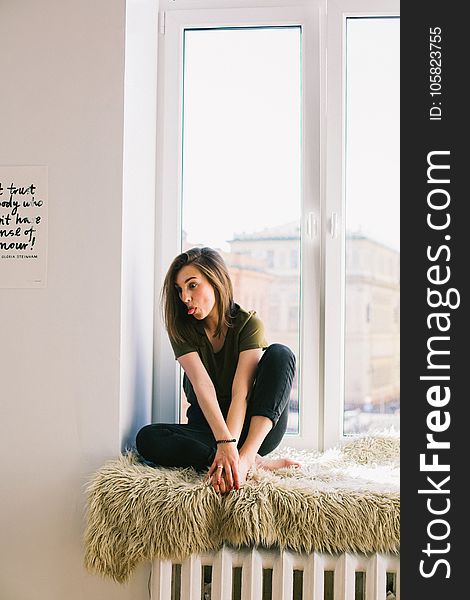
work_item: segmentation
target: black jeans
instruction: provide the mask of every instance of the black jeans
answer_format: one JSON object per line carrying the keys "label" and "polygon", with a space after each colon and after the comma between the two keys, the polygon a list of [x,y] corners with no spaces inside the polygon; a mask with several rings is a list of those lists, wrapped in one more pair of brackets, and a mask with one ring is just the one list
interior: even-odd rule
{"label": "black jeans", "polygon": [[[247,437],[252,416],[266,416],[272,420],[273,425],[257,453],[263,456],[274,450],[280,443],[286,431],[288,418],[288,403],[295,372],[295,356],[289,348],[281,344],[272,344],[264,352],[258,364],[252,390],[248,400],[246,416],[238,444],[239,450]],[[192,467],[198,470],[207,470],[212,463],[216,452],[215,439],[207,422],[201,423],[192,423],[186,424],[151,424],[141,428],[136,437],[136,446],[139,453],[146,460],[157,465],[167,467]]]}

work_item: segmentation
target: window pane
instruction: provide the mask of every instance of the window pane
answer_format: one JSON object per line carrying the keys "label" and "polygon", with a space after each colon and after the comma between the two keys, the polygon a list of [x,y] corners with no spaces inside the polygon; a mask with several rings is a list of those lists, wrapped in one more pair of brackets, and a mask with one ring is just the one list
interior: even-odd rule
{"label": "window pane", "polygon": [[346,287],[345,342],[345,408],[344,433],[357,433],[390,426],[399,427],[399,326],[400,314],[399,289],[399,18],[347,18],[346,156]]}
{"label": "window pane", "polygon": [[[268,343],[285,343],[295,352],[299,366],[300,262],[301,156],[301,27],[259,27],[248,28],[187,29],[184,36],[183,171],[182,224],[182,249],[203,244],[220,250],[228,265],[234,286],[235,301],[247,310],[256,310],[265,325]],[[298,385],[296,377],[291,397],[288,431],[298,432]],[[182,417],[186,414],[183,398]]]}

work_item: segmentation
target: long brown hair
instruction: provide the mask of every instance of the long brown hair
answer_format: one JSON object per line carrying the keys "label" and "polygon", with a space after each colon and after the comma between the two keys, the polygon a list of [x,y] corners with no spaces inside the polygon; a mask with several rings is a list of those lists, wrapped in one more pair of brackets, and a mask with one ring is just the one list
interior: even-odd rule
{"label": "long brown hair", "polygon": [[189,316],[176,288],[175,283],[178,272],[185,266],[193,265],[205,276],[213,287],[218,316],[218,320],[214,336],[221,336],[224,326],[231,327],[231,315],[233,308],[233,289],[227,267],[221,255],[213,249],[208,247],[194,247],[178,255],[172,262],[165,277],[161,298],[161,303],[165,326],[170,337],[178,342],[183,342],[194,336],[193,318]]}

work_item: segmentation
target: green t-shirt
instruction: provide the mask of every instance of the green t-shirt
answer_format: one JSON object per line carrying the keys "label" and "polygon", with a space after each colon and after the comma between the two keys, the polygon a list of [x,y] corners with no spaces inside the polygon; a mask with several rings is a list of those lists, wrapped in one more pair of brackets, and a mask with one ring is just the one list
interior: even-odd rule
{"label": "green t-shirt", "polygon": [[[233,314],[233,326],[228,329],[223,347],[219,352],[215,352],[205,332],[203,322],[195,320],[195,332],[194,341],[181,343],[176,342],[169,338],[176,358],[191,352],[197,352],[213,383],[216,391],[218,401],[225,418],[227,414],[231,400],[232,385],[238,362],[239,353],[246,350],[267,347],[263,324],[257,315],[255,311],[246,311],[235,303]],[[200,422],[205,420],[189,378],[185,374],[183,380],[183,388],[190,406],[187,412],[188,422]]]}

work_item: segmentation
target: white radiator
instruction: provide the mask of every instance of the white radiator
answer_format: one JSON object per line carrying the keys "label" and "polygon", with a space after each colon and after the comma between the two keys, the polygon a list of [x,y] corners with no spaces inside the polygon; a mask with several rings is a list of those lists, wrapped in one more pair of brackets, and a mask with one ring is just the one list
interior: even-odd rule
{"label": "white radiator", "polygon": [[377,554],[368,556],[352,554],[333,555],[316,553],[305,555],[287,551],[277,552],[270,550],[251,549],[235,550],[224,547],[217,552],[191,556],[181,563],[159,560],[153,561],[151,581],[151,600],[400,600],[399,557]]}

